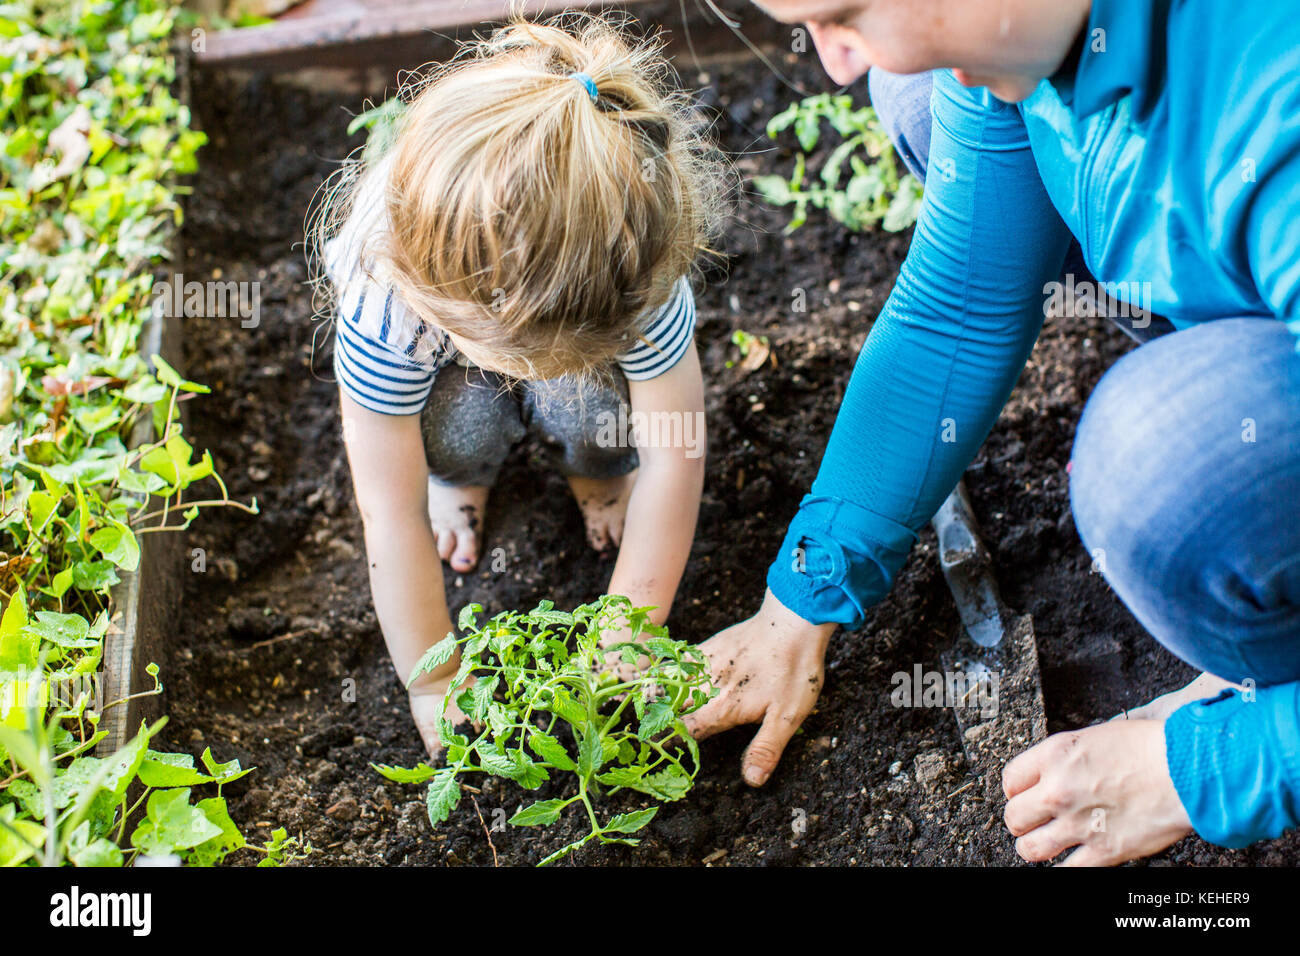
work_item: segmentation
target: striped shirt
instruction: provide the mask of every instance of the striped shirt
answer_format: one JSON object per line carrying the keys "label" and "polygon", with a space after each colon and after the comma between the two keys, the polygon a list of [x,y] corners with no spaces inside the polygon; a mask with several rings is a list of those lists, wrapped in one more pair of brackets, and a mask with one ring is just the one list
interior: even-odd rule
{"label": "striped shirt", "polygon": [[[443,331],[411,316],[399,295],[370,279],[339,285],[334,358],[335,372],[341,389],[358,404],[374,412],[391,415],[415,415],[423,409],[438,371],[453,362],[468,363]],[[681,278],[669,303],[650,313],[643,326],[642,337],[627,351],[615,357],[627,380],[649,380],[663,374],[677,364],[691,345],[695,323],[695,304],[688,280]]]}

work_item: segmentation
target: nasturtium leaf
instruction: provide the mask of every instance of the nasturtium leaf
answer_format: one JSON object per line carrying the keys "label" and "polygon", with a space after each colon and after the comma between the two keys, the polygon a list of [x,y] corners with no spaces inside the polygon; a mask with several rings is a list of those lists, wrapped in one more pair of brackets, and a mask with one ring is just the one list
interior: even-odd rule
{"label": "nasturtium leaf", "polygon": [[115,521],[108,526],[95,531],[90,537],[90,543],[117,567],[130,572],[138,568],[140,557],[140,547],[134,534],[127,525]]}
{"label": "nasturtium leaf", "polygon": [[190,788],[157,790],[150,795],[146,807],[146,817],[131,834],[131,844],[150,856],[165,856],[175,852],[192,848],[220,835],[222,831],[219,826],[211,822],[203,810],[189,804]]}
{"label": "nasturtium leaf", "polygon": [[194,786],[212,782],[214,778],[197,770],[194,765],[194,758],[188,754],[164,753],[148,750],[138,770],[138,779],[147,786],[158,788]]}
{"label": "nasturtium leaf", "polygon": [[34,622],[27,624],[26,631],[59,646],[72,649],[92,647],[96,641],[88,639],[90,632],[90,624],[83,616],[49,611],[38,611]]}
{"label": "nasturtium leaf", "polygon": [[242,768],[240,762],[237,758],[223,763],[217,762],[212,754],[210,748],[205,748],[201,756],[202,764],[218,785],[225,785],[243,777],[252,772],[255,768]]}

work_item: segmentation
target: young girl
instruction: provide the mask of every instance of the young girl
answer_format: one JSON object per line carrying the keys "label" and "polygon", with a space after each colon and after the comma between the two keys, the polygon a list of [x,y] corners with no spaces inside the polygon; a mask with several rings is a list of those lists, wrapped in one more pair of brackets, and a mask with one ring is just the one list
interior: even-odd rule
{"label": "young girl", "polygon": [[[340,388],[344,435],[364,530],[376,612],[399,677],[405,680],[423,652],[453,629],[443,591],[440,559],[463,573],[479,561],[487,495],[511,446],[531,431],[551,446],[581,508],[591,546],[621,548],[607,592],[625,595],[661,623],[670,609],[694,533],[705,468],[699,440],[638,443],[611,439],[610,422],[668,418],[703,421],[703,381],[693,340],[694,302],[686,277],[718,220],[720,170],[692,121],[688,101],[667,84],[672,73],[655,46],[632,42],[605,19],[573,17],[543,24],[518,21],[475,43],[408,93],[410,104],[389,149],[347,167],[342,184],[328,191],[317,234],[336,308],[335,367]],[[440,749],[436,722],[457,660],[410,687],[411,711],[431,755]]]}

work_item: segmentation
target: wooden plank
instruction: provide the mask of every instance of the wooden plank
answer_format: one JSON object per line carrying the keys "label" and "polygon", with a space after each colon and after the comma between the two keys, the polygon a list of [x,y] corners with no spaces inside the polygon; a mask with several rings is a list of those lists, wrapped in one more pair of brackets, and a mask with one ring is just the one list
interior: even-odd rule
{"label": "wooden plank", "polygon": [[[665,38],[670,54],[723,54],[747,50],[744,41],[703,4],[682,5],[676,0],[621,0],[616,4],[594,0],[335,0],[310,0],[282,15],[274,24],[208,33],[193,59],[201,67],[287,72],[308,69],[361,69],[378,67],[393,71],[447,58],[455,51],[455,43],[506,19],[514,9],[534,17],[567,9],[629,10],[647,25],[665,28]],[[772,49],[789,45],[790,27],[774,21],[744,0],[718,0],[718,6],[741,25],[737,28],[757,47]]]}
{"label": "wooden plank", "polygon": [[[163,711],[159,695],[133,696],[151,690],[155,683],[145,670],[150,663],[158,663],[165,680],[168,667],[168,641],[179,615],[183,590],[180,575],[185,567],[182,534],[166,533],[140,536],[141,559],[136,572],[120,573],[120,581],[110,594],[114,619],[106,636],[98,689],[101,706],[123,701],[103,712],[98,729],[108,733],[96,748],[97,755],[106,757],[127,743],[145,721],[156,719]],[[175,368],[182,368],[181,324],[152,309],[138,343],[139,355],[159,354]],[[182,103],[189,104],[188,46],[177,43],[174,53],[176,60],[176,94]],[[131,439],[132,448],[153,440],[154,428],[148,415],[136,423]],[[178,233],[172,237],[169,270],[183,273],[183,246]]]}
{"label": "wooden plank", "polygon": [[[325,48],[420,37],[465,25],[504,20],[513,8],[532,16],[586,5],[580,0],[414,0],[311,0],[285,13],[273,24],[212,32],[194,58],[201,64],[259,61],[311,51],[322,52],[311,65],[320,65]],[[624,0],[634,4],[642,0]]]}

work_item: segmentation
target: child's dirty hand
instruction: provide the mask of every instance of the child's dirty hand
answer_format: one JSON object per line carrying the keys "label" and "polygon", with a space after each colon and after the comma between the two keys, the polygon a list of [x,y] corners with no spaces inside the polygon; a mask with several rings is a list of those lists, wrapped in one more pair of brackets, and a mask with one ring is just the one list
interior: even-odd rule
{"label": "child's dirty hand", "polygon": [[644,655],[639,656],[635,664],[629,664],[624,658],[621,650],[608,650],[620,644],[633,642],[632,632],[627,627],[603,632],[599,643],[601,648],[607,650],[602,659],[595,662],[595,669],[609,674],[620,683],[635,679],[639,673],[650,667],[650,658]]}
{"label": "child's dirty hand", "polygon": [[[445,749],[440,737],[439,728],[440,719],[444,714],[443,706],[450,683],[455,674],[454,670],[444,676],[435,678],[425,677],[410,688],[408,692],[412,716],[422,738],[431,761],[437,759]],[[455,727],[470,720],[454,699],[447,702],[445,716]]]}

